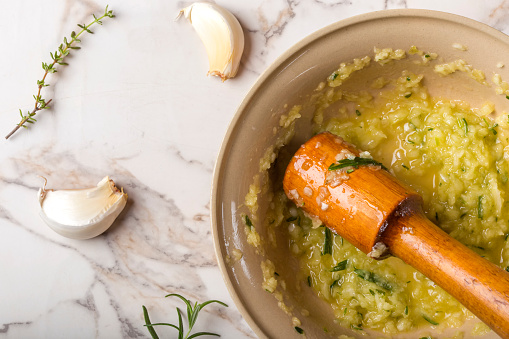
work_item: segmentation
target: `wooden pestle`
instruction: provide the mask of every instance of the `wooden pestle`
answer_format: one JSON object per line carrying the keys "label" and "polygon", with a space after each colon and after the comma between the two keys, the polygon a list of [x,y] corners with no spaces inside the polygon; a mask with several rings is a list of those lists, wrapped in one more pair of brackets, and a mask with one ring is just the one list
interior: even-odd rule
{"label": "wooden pestle", "polygon": [[349,153],[359,157],[359,150],[330,133],[326,132],[317,135],[300,147],[287,167],[283,183],[284,189],[288,197],[308,213],[319,218],[328,228],[340,235],[373,258],[379,258],[391,254],[401,259],[421,272],[454,297],[503,338],[509,338],[509,273],[483,258],[450,236],[426,218],[422,210],[422,198],[413,190],[400,182],[387,171],[375,165],[360,166],[352,171],[344,170],[329,171],[329,166]]}

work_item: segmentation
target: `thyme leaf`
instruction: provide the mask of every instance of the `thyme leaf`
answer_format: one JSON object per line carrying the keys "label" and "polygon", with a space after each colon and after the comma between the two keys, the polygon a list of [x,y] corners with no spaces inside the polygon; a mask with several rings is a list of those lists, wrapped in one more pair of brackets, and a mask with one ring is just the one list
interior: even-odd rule
{"label": "thyme leaf", "polygon": [[113,18],[114,15],[112,10],[108,10],[108,6],[106,6],[104,13],[101,17],[98,18],[93,14],[94,20],[87,25],[81,24],[77,25],[82,29],[77,33],[73,31],[70,35],[70,41],[65,36],[62,45],[61,43],[55,52],[50,52],[52,62],[48,63],[42,62],[42,67],[44,71],[42,79],[37,81],[37,95],[34,95],[35,105],[32,111],[28,111],[25,115],[20,109],[21,120],[5,138],[6,139],[10,138],[12,135],[22,127],[27,128],[26,124],[30,123],[32,124],[37,121],[33,117],[41,110],[50,108],[51,99],[47,101],[41,96],[41,89],[50,85],[46,81],[48,74],[51,74],[57,72],[57,65],[65,66],[67,63],[63,61],[64,59],[69,53],[71,49],[78,49],[80,48],[73,45],[82,41],[78,37],[85,32],[93,33],[89,28],[96,23],[102,25],[102,19],[106,17]]}
{"label": "thyme leaf", "polygon": [[196,302],[192,305],[191,301],[179,294],[174,293],[164,296],[167,297],[177,297],[183,301],[186,305],[186,309],[188,324],[188,329],[185,333],[183,322],[182,311],[177,307],[178,320],[179,324],[178,326],[170,323],[151,323],[148,312],[145,306],[142,306],[145,321],[145,325],[153,339],[160,339],[156,332],[154,326],[168,326],[178,330],[178,339],[191,339],[196,337],[205,335],[214,336],[221,336],[217,334],[209,332],[198,332],[191,334],[192,329],[196,322],[200,311],[206,306],[212,303],[218,303],[223,306],[228,307],[228,305],[218,300],[210,300],[200,304]]}

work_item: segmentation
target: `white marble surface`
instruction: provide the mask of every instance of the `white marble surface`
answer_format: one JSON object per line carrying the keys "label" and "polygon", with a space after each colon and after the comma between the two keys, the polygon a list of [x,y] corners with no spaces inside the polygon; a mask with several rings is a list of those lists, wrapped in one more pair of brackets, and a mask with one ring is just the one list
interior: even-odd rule
{"label": "white marble surface", "polygon": [[[198,322],[197,329],[218,332],[225,338],[255,338],[228,295],[216,263],[210,226],[209,195],[215,159],[228,124],[243,97],[262,71],[281,53],[308,34],[338,20],[366,12],[395,8],[426,8],[455,13],[475,19],[509,33],[509,1],[444,0],[350,0],[216,0],[236,15],[245,29],[246,47],[238,77],[221,84],[218,78],[205,77],[208,66],[203,46],[187,21],[173,22],[178,10],[191,2],[160,0],[113,0],[108,3],[117,16],[103,21],[105,26],[93,28],[96,34],[83,37],[82,50],[71,53],[69,65],[47,79],[51,86],[44,90],[44,97],[54,99],[52,109],[41,113],[36,124],[0,144],[0,338],[95,338],[149,337],[143,325],[142,305],[147,305],[153,321],[177,322],[175,306],[183,306],[179,300],[163,298],[166,293],[180,293],[193,300],[219,299],[229,303],[229,308],[213,305],[206,307]],[[0,13],[0,63],[1,123],[2,133],[7,134],[19,119],[18,108],[25,110],[32,108],[37,79],[42,76],[41,61],[50,62],[49,54],[79,22],[88,22],[92,13],[101,13],[106,3],[101,0],[3,1]],[[94,185],[105,175],[110,175],[129,195],[128,207],[108,232],[92,240],[79,241],[63,238],[49,229],[37,215],[37,189],[43,184],[38,175],[46,176],[49,188],[76,188]],[[162,337],[173,337],[174,329],[160,329]]]}

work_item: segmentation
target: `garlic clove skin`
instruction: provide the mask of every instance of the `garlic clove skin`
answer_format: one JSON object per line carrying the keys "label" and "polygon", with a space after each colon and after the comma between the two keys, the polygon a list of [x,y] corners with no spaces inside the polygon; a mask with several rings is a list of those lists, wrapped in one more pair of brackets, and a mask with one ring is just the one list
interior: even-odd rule
{"label": "garlic clove skin", "polygon": [[206,2],[197,2],[181,10],[177,19],[182,15],[189,20],[205,46],[209,61],[209,71],[207,74],[218,76],[224,81],[235,76],[237,73],[244,48],[244,36],[242,28],[239,22],[234,15],[217,4]]}
{"label": "garlic clove skin", "polygon": [[117,188],[114,182],[107,176],[100,181],[96,187],[84,189],[68,190],[48,190],[41,188],[38,193],[39,194],[40,216],[49,227],[62,236],[74,239],[87,239],[95,237],[101,234],[107,230],[125,207],[127,200],[127,194]]}

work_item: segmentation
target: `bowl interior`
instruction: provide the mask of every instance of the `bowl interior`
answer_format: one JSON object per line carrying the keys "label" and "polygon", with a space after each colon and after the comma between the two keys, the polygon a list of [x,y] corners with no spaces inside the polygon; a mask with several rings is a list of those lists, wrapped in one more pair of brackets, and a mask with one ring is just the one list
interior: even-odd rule
{"label": "bowl interior", "polygon": [[[462,59],[485,72],[489,83],[494,72],[500,74],[504,78],[509,78],[509,72],[496,66],[509,55],[509,37],[487,26],[456,15],[424,10],[392,10],[366,14],[339,22],[314,33],[293,47],[283,55],[262,75],[243,101],[228,130],[216,165],[212,196],[212,220],[217,255],[228,289],[244,317],[259,337],[284,338],[299,337],[288,315],[280,309],[274,296],[261,289],[262,277],[260,264],[264,257],[270,258],[278,268],[278,273],[286,280],[291,280],[298,270],[298,263],[289,253],[283,237],[277,249],[267,244],[261,256],[246,240],[241,214],[246,212],[244,201],[250,185],[259,170],[259,162],[267,148],[273,144],[277,137],[273,130],[279,123],[280,116],[288,112],[294,104],[305,102],[316,87],[343,62],[368,55],[373,56],[373,47],[408,50],[413,44],[422,50],[436,53],[447,62]],[[396,77],[405,69],[425,75],[425,83],[431,95],[467,101],[474,107],[478,107],[488,100],[496,104],[498,112],[509,111],[509,101],[502,95],[495,95],[494,88],[482,85],[459,72],[443,78],[432,71],[432,66],[419,66],[407,60],[389,63],[383,66],[374,63],[344,84],[352,90],[368,89],[373,80],[379,76]],[[340,334],[356,335],[353,331],[335,326],[331,308],[309,290],[297,290],[290,287],[284,293],[285,301],[301,319],[308,338],[336,337]],[[305,110],[297,126],[299,131],[288,147],[290,152],[310,137],[311,113]],[[236,262],[228,259],[234,257],[233,250],[240,250],[244,255]],[[468,46],[467,52],[452,48],[454,42]],[[263,214],[266,207],[260,197],[259,215]],[[258,230],[262,238],[267,236],[265,230]],[[308,316],[301,316],[302,310],[310,311]],[[326,334],[323,330],[324,326],[330,331]]]}

